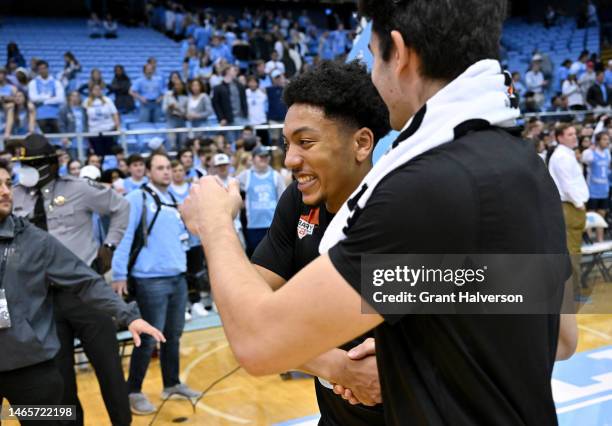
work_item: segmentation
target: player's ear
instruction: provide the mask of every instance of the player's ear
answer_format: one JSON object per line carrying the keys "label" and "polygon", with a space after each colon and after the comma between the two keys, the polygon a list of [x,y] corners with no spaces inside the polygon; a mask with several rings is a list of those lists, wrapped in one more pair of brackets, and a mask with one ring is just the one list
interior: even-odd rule
{"label": "player's ear", "polygon": [[355,158],[357,162],[361,163],[368,160],[370,157],[374,148],[374,136],[372,132],[369,128],[364,127],[355,132],[353,136],[355,149]]}

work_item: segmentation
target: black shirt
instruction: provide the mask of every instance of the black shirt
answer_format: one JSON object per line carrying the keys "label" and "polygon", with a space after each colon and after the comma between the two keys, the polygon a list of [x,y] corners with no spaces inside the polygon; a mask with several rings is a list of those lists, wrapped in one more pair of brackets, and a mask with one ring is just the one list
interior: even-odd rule
{"label": "black shirt", "polygon": [[[423,154],[391,173],[378,185],[343,241],[331,248],[329,256],[336,269],[356,290],[360,290],[360,254],[369,253],[566,253],[564,225],[558,192],[543,163],[529,144],[500,129],[489,129],[471,133]],[[556,425],[557,421],[550,383],[555,357],[559,327],[559,315],[421,315],[383,316],[385,321],[375,329],[378,363],[387,425]],[[569,275],[569,267],[564,263],[558,266],[566,279]]]}
{"label": "black shirt", "polygon": [[[253,254],[251,262],[271,271],[288,280],[319,255],[318,247],[325,230],[333,218],[333,214],[327,211],[324,204],[314,207],[309,207],[302,202],[302,197],[295,182],[284,191],[277,206],[272,224],[268,232]],[[315,389],[321,415],[320,425],[339,426],[375,426],[384,424],[384,417],[381,405],[370,407],[359,405],[353,406],[329,389],[323,386],[315,378]],[[348,350],[360,344],[364,338],[356,339],[342,346],[343,350]]]}

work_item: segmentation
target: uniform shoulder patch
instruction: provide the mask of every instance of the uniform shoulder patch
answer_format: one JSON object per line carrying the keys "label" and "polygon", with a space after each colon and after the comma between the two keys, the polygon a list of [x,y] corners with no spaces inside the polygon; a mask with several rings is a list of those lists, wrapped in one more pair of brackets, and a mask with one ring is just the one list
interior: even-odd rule
{"label": "uniform shoulder patch", "polygon": [[100,183],[89,179],[85,179],[85,180],[89,186],[91,186],[99,190],[105,190],[106,188],[105,186]]}

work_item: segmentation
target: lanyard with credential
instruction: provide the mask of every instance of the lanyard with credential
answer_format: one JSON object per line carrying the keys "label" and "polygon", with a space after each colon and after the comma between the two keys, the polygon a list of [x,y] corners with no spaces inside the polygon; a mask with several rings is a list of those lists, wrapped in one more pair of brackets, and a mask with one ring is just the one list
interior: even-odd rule
{"label": "lanyard with credential", "polygon": [[9,242],[4,242],[0,243],[1,250],[0,261],[0,289],[2,289],[3,288],[4,278],[6,267],[8,260],[11,243]]}
{"label": "lanyard with credential", "polygon": [[5,290],[1,287],[3,286],[4,278],[6,267],[8,260],[11,244],[3,242],[1,245],[2,246],[0,258],[0,330],[10,328],[11,326],[11,320]]}

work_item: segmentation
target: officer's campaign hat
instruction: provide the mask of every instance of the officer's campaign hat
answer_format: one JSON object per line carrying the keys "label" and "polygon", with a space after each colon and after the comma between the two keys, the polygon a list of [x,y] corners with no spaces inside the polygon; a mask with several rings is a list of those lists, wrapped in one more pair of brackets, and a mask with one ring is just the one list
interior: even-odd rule
{"label": "officer's campaign hat", "polygon": [[15,149],[15,156],[12,161],[26,162],[39,160],[56,157],[57,155],[55,148],[51,145],[45,137],[39,134],[30,134],[25,139],[22,145]]}

